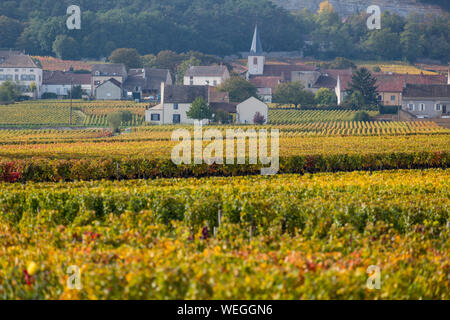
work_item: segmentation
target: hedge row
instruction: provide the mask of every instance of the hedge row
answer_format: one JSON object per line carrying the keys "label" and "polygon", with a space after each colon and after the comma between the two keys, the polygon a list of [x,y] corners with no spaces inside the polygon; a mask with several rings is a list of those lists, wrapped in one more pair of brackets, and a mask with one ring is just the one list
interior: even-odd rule
{"label": "hedge row", "polygon": [[[119,160],[107,159],[71,159],[71,160],[31,158],[32,159],[6,160],[0,160],[0,182],[24,182],[28,181],[41,182],[48,181],[52,182],[61,181],[92,180],[99,180],[103,179],[112,180],[137,179],[201,177],[212,176],[233,176],[259,174],[262,166],[246,164],[242,165],[176,165],[169,159],[124,158]],[[415,153],[402,153],[335,155],[324,155],[296,156],[280,158],[280,166],[279,173],[306,173],[369,170],[444,168],[448,168],[450,161],[450,152],[417,152]]]}

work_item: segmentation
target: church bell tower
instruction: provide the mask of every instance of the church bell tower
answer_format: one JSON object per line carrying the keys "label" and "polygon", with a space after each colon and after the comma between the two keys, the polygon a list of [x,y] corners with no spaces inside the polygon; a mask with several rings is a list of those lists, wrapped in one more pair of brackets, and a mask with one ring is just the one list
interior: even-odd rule
{"label": "church bell tower", "polygon": [[250,51],[250,54],[248,58],[248,72],[249,76],[256,75],[263,75],[264,72],[265,58],[263,51],[259,32],[258,27],[256,24],[253,39]]}

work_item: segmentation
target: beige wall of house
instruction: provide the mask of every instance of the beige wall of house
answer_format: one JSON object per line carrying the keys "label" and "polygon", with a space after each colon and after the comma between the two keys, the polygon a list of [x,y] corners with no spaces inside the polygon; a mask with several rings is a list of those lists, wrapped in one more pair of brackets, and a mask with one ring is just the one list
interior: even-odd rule
{"label": "beige wall of house", "polygon": [[400,92],[379,92],[379,96],[381,96],[381,103],[386,106],[400,106],[402,103],[402,96]]}

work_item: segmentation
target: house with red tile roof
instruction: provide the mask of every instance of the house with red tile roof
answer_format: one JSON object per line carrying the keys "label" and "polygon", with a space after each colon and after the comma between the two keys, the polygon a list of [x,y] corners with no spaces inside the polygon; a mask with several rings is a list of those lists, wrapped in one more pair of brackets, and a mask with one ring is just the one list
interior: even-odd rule
{"label": "house with red tile roof", "polygon": [[[376,84],[379,97],[380,104],[387,106],[401,106],[403,102],[402,95],[403,89],[407,84],[426,85],[431,85],[444,84],[447,82],[447,78],[442,75],[428,75],[388,74],[373,73],[373,75],[377,80]],[[343,74],[338,76],[338,80],[335,88],[335,92],[338,98],[338,104],[341,104],[345,97],[346,92],[350,87],[352,79],[351,74]]]}

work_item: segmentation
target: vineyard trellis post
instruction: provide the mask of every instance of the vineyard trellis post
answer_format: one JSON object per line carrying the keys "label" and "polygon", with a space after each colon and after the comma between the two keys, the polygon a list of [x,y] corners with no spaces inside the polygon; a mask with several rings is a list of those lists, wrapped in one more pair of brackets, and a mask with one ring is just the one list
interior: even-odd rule
{"label": "vineyard trellis post", "polygon": [[73,77],[71,77],[70,90],[70,108],[69,121],[69,125],[72,125],[72,102],[73,94],[72,96],[73,86]]}
{"label": "vineyard trellis post", "polygon": [[216,238],[217,236],[218,228],[220,228],[222,219],[222,212],[220,209],[218,212],[218,227],[214,227],[213,231],[214,233],[214,237]]}

